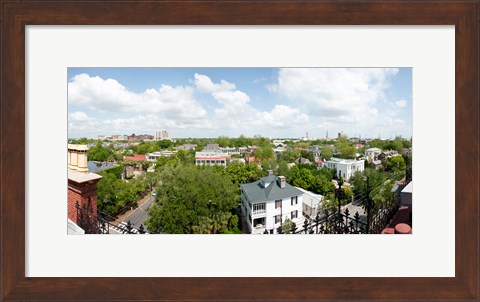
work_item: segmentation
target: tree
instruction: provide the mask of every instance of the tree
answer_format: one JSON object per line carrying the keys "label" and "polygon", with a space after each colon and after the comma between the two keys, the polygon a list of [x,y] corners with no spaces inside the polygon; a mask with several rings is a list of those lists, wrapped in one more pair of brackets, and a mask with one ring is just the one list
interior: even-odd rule
{"label": "tree", "polygon": [[295,162],[295,161],[299,156],[300,158],[300,152],[296,151],[297,150],[289,149],[291,150],[287,150],[281,153],[280,158],[288,163],[290,163]]}
{"label": "tree", "polygon": [[323,175],[321,174],[315,176],[313,183],[311,186],[311,191],[315,193],[325,195],[334,191],[335,187],[334,184]]}
{"label": "tree", "polygon": [[156,172],[161,170],[168,162],[169,161],[168,158],[162,155],[163,156],[159,156],[156,160],[155,169]]}
{"label": "tree", "polygon": [[253,154],[257,160],[258,159],[259,161],[270,160],[268,159],[273,159],[274,155],[274,153],[273,148],[269,145],[265,146],[256,148]]}
{"label": "tree", "polygon": [[117,179],[113,173],[102,173],[102,179],[98,182],[97,187],[97,206],[99,210],[110,215],[116,214],[117,205],[116,207],[116,193],[114,183]]}
{"label": "tree", "polygon": [[219,138],[218,136],[217,143],[218,143],[220,147],[229,147],[231,143],[231,141],[229,137],[225,136],[220,136]]}
{"label": "tree", "polygon": [[351,188],[346,186],[343,186],[342,189],[341,196],[342,204],[345,201],[347,203],[351,202],[353,196],[353,192]]}
{"label": "tree", "polygon": [[106,161],[112,153],[108,148],[103,147],[101,142],[98,142],[95,146],[91,147],[89,151],[88,152],[88,160],[97,161]]}
{"label": "tree", "polygon": [[230,164],[225,168],[225,173],[230,179],[234,184],[240,184],[249,183],[258,180],[261,176],[262,173],[256,164],[252,163],[247,164],[243,164],[238,162],[234,162]]}
{"label": "tree", "polygon": [[283,233],[290,234],[292,230],[293,224],[294,224],[292,220],[291,220],[287,217],[285,221],[281,226]]}
{"label": "tree", "polygon": [[269,174],[267,172],[271,170],[272,171],[276,171],[278,168],[278,163],[276,160],[272,159],[266,159],[268,160],[263,160],[261,164],[261,168],[263,172],[263,175]]}
{"label": "tree", "polygon": [[235,147],[245,147],[249,145],[251,145],[250,140],[247,138],[242,134],[242,135],[235,139],[231,139],[233,140],[232,143]]}
{"label": "tree", "polygon": [[161,140],[160,140],[156,142],[156,146],[161,149],[167,149],[172,146],[172,141],[165,139]]}
{"label": "tree", "polygon": [[74,144],[79,144],[86,145],[93,140],[89,139],[88,139],[85,137],[82,138],[69,140],[69,143]]}
{"label": "tree", "polygon": [[382,173],[370,168],[366,168],[363,172],[357,172],[351,177],[349,181],[353,188],[353,192],[355,196],[364,196],[367,189],[367,177],[369,182],[368,184],[373,193],[376,192],[373,190],[382,186],[386,179],[386,176]]}
{"label": "tree", "polygon": [[322,147],[321,152],[321,156],[326,160],[330,160],[333,155],[333,151],[331,147],[327,145],[326,145]]}
{"label": "tree", "polygon": [[281,176],[287,176],[289,172],[289,170],[287,162],[283,160],[279,160],[278,163],[277,169],[276,171],[276,175]]}
{"label": "tree", "polygon": [[354,147],[346,138],[341,138],[337,140],[336,148],[339,153],[339,157],[342,158],[347,159],[351,159],[355,158],[356,149]]}
{"label": "tree", "polygon": [[313,153],[312,152],[304,151],[306,150],[301,150],[300,152],[300,156],[303,158],[307,158],[311,163],[315,163],[315,158]]}
{"label": "tree", "polygon": [[144,143],[146,142],[142,142],[136,147],[136,151],[134,151],[138,154],[146,154],[146,153],[150,152],[148,144]]}
{"label": "tree", "polygon": [[384,184],[378,192],[372,198],[374,202],[374,207],[373,211],[370,212],[375,213],[377,213],[380,209],[388,207],[393,203],[397,200],[396,199],[395,195],[392,191],[393,185],[393,181],[389,181],[385,184]]}
{"label": "tree", "polygon": [[158,182],[159,178],[159,173],[155,171],[156,172],[151,173],[147,173],[145,178],[145,182],[147,185],[149,191],[152,191],[154,187],[155,187]]}
{"label": "tree", "polygon": [[406,164],[404,158],[401,156],[392,156],[394,157],[390,157],[387,161],[387,171],[395,173],[396,172],[404,172],[406,168]]}
{"label": "tree", "polygon": [[159,202],[154,204],[149,212],[149,217],[146,223],[149,230],[154,231],[161,229],[165,233],[180,234],[203,233],[225,233],[231,231],[233,216],[231,212],[239,203],[239,198],[236,187],[231,180],[213,167],[199,167],[192,165],[184,165],[180,164],[176,166],[167,165],[160,173],[160,179],[157,189],[157,198]]}

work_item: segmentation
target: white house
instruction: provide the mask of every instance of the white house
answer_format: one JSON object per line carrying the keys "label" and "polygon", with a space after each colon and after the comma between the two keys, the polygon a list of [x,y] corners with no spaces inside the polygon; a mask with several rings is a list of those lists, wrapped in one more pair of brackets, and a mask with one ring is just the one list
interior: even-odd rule
{"label": "white house", "polygon": [[319,210],[324,198],[321,194],[317,194],[303,189],[304,188],[296,187],[298,189],[304,193],[303,198],[303,205],[302,210],[304,218],[305,217],[311,218],[315,218]]}
{"label": "white house", "polygon": [[227,162],[230,158],[230,155],[229,155],[225,153],[215,152],[207,152],[201,151],[203,152],[196,152],[195,155],[195,164],[198,165],[211,165],[209,166],[217,165],[227,166]]}
{"label": "white house", "polygon": [[255,234],[262,234],[266,230],[270,233],[277,233],[277,228],[283,224],[288,218],[299,226],[303,223],[304,219],[302,215],[303,199],[304,192],[287,183],[284,176],[278,176],[271,174],[255,182],[241,185],[242,212],[250,233]]}
{"label": "white house", "polygon": [[146,157],[148,161],[155,162],[159,157],[163,156],[168,157],[178,152],[176,151],[165,150],[161,151],[157,151],[152,153],[148,153],[147,152]]}
{"label": "white house", "polygon": [[364,161],[362,160],[347,159],[331,158],[330,160],[326,160],[323,164],[324,167],[331,169],[336,169],[337,177],[341,177],[348,181],[356,172],[360,172],[364,171]]}
{"label": "white house", "polygon": [[382,151],[382,150],[378,148],[370,148],[365,150],[365,155],[367,159],[368,162],[370,163],[376,160],[377,160],[378,154],[379,156]]}

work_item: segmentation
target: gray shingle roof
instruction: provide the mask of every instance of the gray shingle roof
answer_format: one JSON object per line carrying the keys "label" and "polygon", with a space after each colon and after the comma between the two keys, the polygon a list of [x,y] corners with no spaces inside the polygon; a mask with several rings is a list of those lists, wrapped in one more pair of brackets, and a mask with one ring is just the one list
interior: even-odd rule
{"label": "gray shingle roof", "polygon": [[[253,202],[276,200],[290,197],[302,195],[304,193],[288,183],[285,184],[285,188],[280,188],[278,176],[273,175],[269,175],[255,182],[241,185],[242,190],[246,193],[249,199]],[[266,188],[263,184],[267,184],[270,183]]]}

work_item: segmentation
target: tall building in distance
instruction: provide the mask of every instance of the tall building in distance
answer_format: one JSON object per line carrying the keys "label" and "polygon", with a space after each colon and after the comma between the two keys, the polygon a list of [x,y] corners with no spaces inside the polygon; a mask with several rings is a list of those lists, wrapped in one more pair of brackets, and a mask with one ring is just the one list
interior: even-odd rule
{"label": "tall building in distance", "polygon": [[159,141],[160,140],[170,140],[169,134],[168,131],[164,130],[163,130],[156,132],[155,136],[155,140]]}

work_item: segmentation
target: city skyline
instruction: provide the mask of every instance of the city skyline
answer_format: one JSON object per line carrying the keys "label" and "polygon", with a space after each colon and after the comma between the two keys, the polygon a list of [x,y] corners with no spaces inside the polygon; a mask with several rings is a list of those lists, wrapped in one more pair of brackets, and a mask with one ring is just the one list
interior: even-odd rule
{"label": "city skyline", "polygon": [[161,130],[167,130],[172,138],[227,136],[231,137],[260,135],[266,137],[292,138],[305,136],[307,132],[310,138],[325,138],[327,130],[329,138],[335,138],[340,131],[350,136],[393,138],[398,135],[409,139],[412,135],[412,68],[68,68],[68,138],[108,136],[116,134],[153,134]]}

